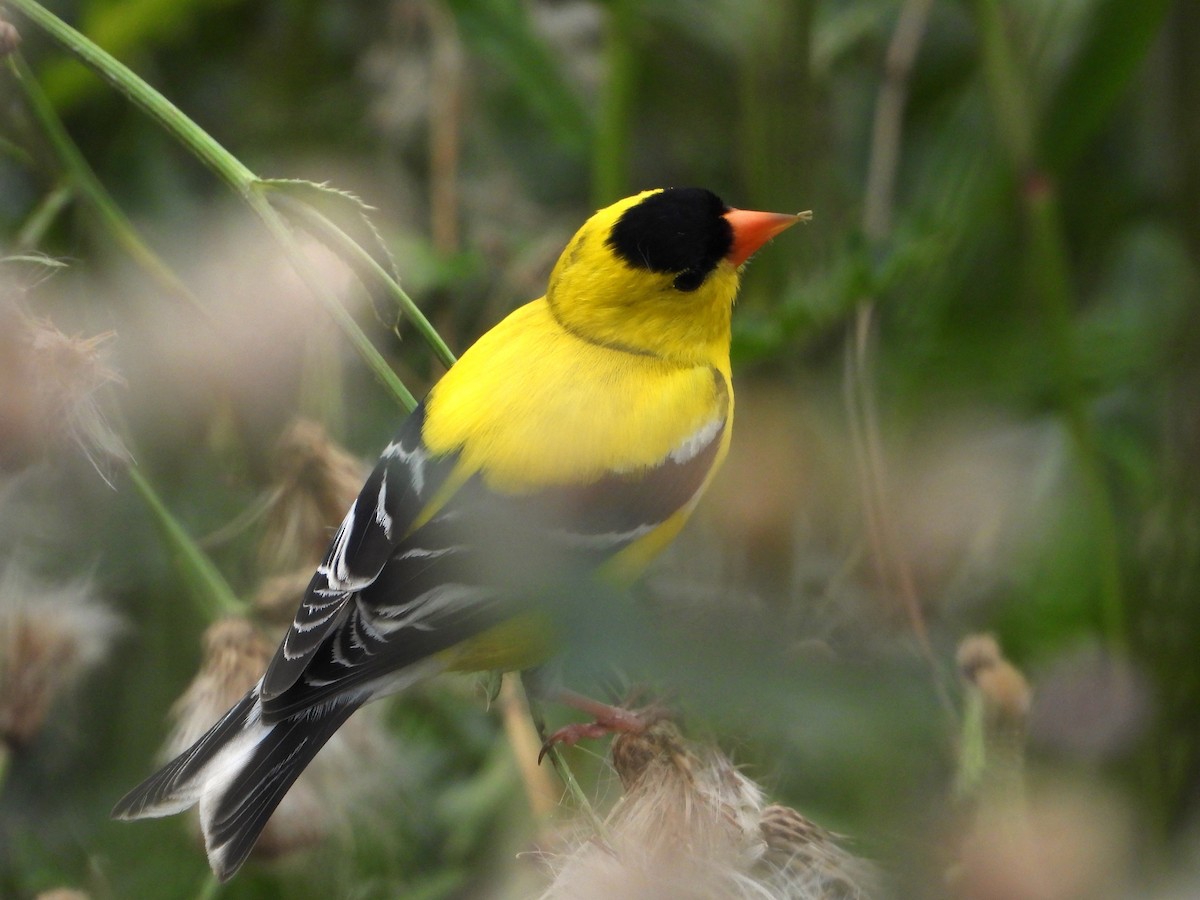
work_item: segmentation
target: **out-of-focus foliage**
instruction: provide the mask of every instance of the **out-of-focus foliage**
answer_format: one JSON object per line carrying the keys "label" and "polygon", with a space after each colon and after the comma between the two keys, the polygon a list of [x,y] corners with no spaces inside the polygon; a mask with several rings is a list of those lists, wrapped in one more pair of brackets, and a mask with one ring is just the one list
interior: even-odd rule
{"label": "out-of-focus foliage", "polygon": [[[564,241],[594,206],[649,186],[703,184],[737,207],[814,211],[814,221],[766,248],[747,270],[734,339],[739,408],[732,456],[697,519],[648,580],[638,607],[592,595],[566,607],[567,674],[596,692],[605,663],[672,692],[691,732],[715,738],[781,801],[846,834],[910,896],[1192,896],[1200,826],[1200,64],[1200,5],[1190,0],[606,0],[376,0],[370,3],[180,0],[66,0],[46,5],[129,65],[261,177],[327,182],[362,198],[403,283],[457,353],[514,305],[537,296]],[[207,889],[204,856],[181,821],[109,823],[107,809],[154,765],[172,704],[198,669],[207,614],[121,465],[93,464],[64,444],[24,445],[39,400],[9,314],[45,319],[79,340],[104,334],[103,422],[120,434],[143,476],[245,601],[270,577],[258,547],[276,440],[299,415],[317,418],[358,457],[374,456],[403,415],[347,346],[257,221],[162,130],[15,12],[22,59],[100,183],[197,303],[147,273],[81,188],[11,63],[0,70],[0,571],[16,562],[50,584],[88,584],[125,623],[114,650],[0,766],[0,897],[24,898],[66,884],[106,897],[196,897]],[[308,853],[246,868],[220,897],[536,896],[535,824],[499,720],[472,683],[446,680],[413,690],[384,711],[395,752],[333,837]],[[1013,807],[988,800],[989,682],[956,675],[955,648],[965,635],[990,631],[1032,693],[1023,766],[1025,831],[1014,839]],[[442,372],[433,355],[314,240],[308,258],[418,397]],[[570,755],[599,806],[617,789],[586,749]],[[1047,846],[1044,880],[1021,881]]]}

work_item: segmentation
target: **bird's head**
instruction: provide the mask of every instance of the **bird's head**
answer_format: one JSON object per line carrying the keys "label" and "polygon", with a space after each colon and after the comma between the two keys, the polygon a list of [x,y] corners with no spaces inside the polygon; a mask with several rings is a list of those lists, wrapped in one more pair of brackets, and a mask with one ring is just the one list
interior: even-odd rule
{"label": "bird's head", "polygon": [[550,307],[563,326],[589,340],[690,364],[718,362],[728,357],[731,309],[739,284],[739,269],[769,239],[804,217],[733,209],[711,192],[700,188],[670,188],[647,191],[598,210],[579,230],[563,252],[552,273],[547,295]]}

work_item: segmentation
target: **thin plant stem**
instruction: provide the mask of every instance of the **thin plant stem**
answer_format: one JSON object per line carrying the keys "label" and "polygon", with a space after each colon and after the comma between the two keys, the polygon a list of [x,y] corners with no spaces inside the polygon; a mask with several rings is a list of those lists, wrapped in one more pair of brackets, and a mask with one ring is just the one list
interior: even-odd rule
{"label": "thin plant stem", "polygon": [[464,64],[462,46],[456,22],[450,11],[439,4],[429,4],[428,15],[431,38],[430,130],[429,139],[430,161],[430,226],[431,242],[436,253],[448,256],[459,251],[459,165],[464,86]]}
{"label": "thin plant stem", "polygon": [[636,7],[628,0],[612,0],[604,7],[606,14],[604,48],[605,77],[599,104],[598,120],[595,130],[592,160],[592,204],[598,207],[607,205],[626,193],[628,177],[628,150],[630,138],[630,117],[636,85],[637,59],[632,34],[637,18]]}
{"label": "thin plant stem", "polygon": [[865,373],[869,372],[868,360],[864,358],[864,333],[870,334],[874,303],[868,299],[861,302],[855,318],[855,329],[847,340],[842,385],[850,436],[863,503],[863,513],[868,543],[871,549],[870,558],[877,581],[884,592],[889,590],[890,574],[886,563],[884,551],[885,542],[875,483],[866,450],[865,419],[861,409],[864,395],[870,391],[870,385],[864,385]]}
{"label": "thin plant stem", "polygon": [[876,102],[872,130],[863,215],[863,227],[868,240],[874,243],[885,240],[891,230],[891,218],[895,192],[894,187],[899,162],[904,113],[907,103],[908,89],[912,68],[924,37],[932,0],[909,0],[901,8],[885,57],[885,74]]}
{"label": "thin plant stem", "polygon": [[[599,837],[608,840],[608,831],[602,819],[595,810],[573,773],[556,743],[550,744],[546,749],[546,754],[568,793]],[[522,683],[531,717],[539,737],[545,746],[547,735],[545,719],[539,704],[533,700],[526,674],[522,673]]]}
{"label": "thin plant stem", "polygon": [[26,168],[31,169],[36,168],[36,161],[24,148],[16,144],[2,135],[0,135],[0,156],[6,156]]}
{"label": "thin plant stem", "polygon": [[210,548],[217,547],[239,538],[266,516],[269,510],[277,503],[285,488],[278,486],[270,491],[264,493],[245,507],[232,519],[214,530],[197,539],[197,544],[206,551]]}
{"label": "thin plant stem", "polygon": [[270,203],[263,188],[256,184],[254,188],[244,195],[244,199],[257,214],[283,251],[290,264],[310,291],[324,306],[327,312],[340,328],[377,379],[390,391],[395,399],[409,412],[416,407],[416,399],[371,342],[337,296],[324,284],[295,239],[287,222]]}
{"label": "thin plant stem", "polygon": [[1106,640],[1113,649],[1126,649],[1128,638],[1120,559],[1121,548],[1115,509],[1105,477],[1100,449],[1079,376],[1078,356],[1072,320],[1072,292],[1066,259],[1065,243],[1056,195],[1049,183],[1035,178],[1023,190],[1027,222],[1030,227],[1035,282],[1062,391],[1062,411],[1075,446],[1097,544],[1099,592],[1099,623]]}
{"label": "thin plant stem", "polygon": [[[816,0],[792,0],[788,2],[745,4],[744,42],[734,85],[738,92],[736,133],[740,174],[749,200],[758,208],[773,208],[780,202],[793,209],[820,205],[822,177],[818,174],[822,166],[814,133],[825,131],[812,77],[811,58]],[[790,268],[812,252],[805,241],[788,258],[788,254],[770,253],[754,263],[754,277],[742,297],[749,304],[785,295],[792,290]]]}
{"label": "thin plant stem", "polygon": [[514,673],[505,673],[502,678],[499,696],[502,718],[506,735],[513,752],[531,810],[536,821],[540,823],[548,821],[557,803],[558,795],[553,785],[554,777],[537,764],[537,756],[542,742],[535,726],[527,699],[521,689],[518,676]]}
{"label": "thin plant stem", "polygon": [[974,0],[977,27],[980,35],[983,72],[998,132],[1008,152],[1011,164],[1021,177],[1034,167],[1035,143],[1032,113],[1029,103],[1029,93],[1010,47],[1001,10],[996,0]]}
{"label": "thin plant stem", "polygon": [[210,872],[206,877],[196,896],[196,900],[212,900],[220,895],[223,887],[214,874]]}
{"label": "thin plant stem", "polygon": [[46,232],[74,197],[75,189],[72,184],[64,181],[56,186],[43,197],[19,229],[14,242],[15,249],[22,252],[36,249],[41,243]]}
{"label": "thin plant stem", "polygon": [[343,372],[337,343],[328,331],[313,329],[306,335],[303,362],[300,378],[298,408],[301,413],[323,423],[333,434],[341,431],[345,425],[345,414]]}
{"label": "thin plant stem", "polygon": [[3,792],[7,777],[11,758],[11,750],[6,742],[0,740],[0,796],[3,796]]}
{"label": "thin plant stem", "polygon": [[213,621],[225,616],[243,614],[247,606],[238,598],[212,561],[171,512],[151,483],[147,480],[137,465],[132,465],[127,468],[130,479],[152,515],[164,538],[177,557],[207,615]]}
{"label": "thin plant stem", "polygon": [[[872,360],[875,300],[868,296],[859,301],[847,351],[844,388],[872,559],[882,591],[898,596],[921,654],[929,665],[938,697],[947,713],[953,709],[942,668],[931,644],[919,594],[908,557],[898,549],[894,525],[889,514],[888,482]],[[901,9],[885,56],[885,76],[876,101],[863,212],[863,230],[873,251],[882,247],[889,237],[909,80],[925,31],[932,0],[908,0]]]}

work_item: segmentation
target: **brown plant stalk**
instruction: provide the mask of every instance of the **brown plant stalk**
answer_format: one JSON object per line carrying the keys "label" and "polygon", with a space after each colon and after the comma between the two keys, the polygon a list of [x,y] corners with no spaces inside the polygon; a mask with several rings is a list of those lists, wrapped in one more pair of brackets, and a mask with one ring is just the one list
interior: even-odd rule
{"label": "brown plant stalk", "polygon": [[[930,666],[939,698],[948,709],[953,708],[929,636],[920,599],[909,561],[896,547],[895,525],[888,507],[888,484],[871,356],[875,298],[868,296],[860,299],[847,352],[844,390],[863,501],[867,535],[877,579],[884,593],[898,596],[921,653]],[[884,244],[891,230],[896,178],[911,71],[925,33],[932,0],[907,0],[901,10],[886,53],[884,78],[875,105],[862,227],[871,248]]]}

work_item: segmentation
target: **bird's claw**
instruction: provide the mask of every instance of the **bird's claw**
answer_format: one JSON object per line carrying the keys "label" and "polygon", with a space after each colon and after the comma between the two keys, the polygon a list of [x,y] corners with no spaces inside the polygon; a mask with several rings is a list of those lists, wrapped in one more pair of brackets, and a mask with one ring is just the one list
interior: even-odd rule
{"label": "bird's claw", "polygon": [[542,745],[538,757],[538,764],[542,762],[546,754],[556,745],[572,746],[582,739],[598,739],[620,729],[612,725],[599,722],[570,724],[558,729],[548,736]]}
{"label": "bird's claw", "polygon": [[596,715],[595,721],[585,723],[574,723],[561,727],[549,735],[544,742],[539,753],[538,760],[539,765],[551,748],[557,745],[572,746],[583,739],[597,739],[613,733],[640,733],[646,730],[653,722],[662,717],[661,713],[654,708],[636,712],[615,706],[606,706],[598,703],[591,705],[591,709]]}

